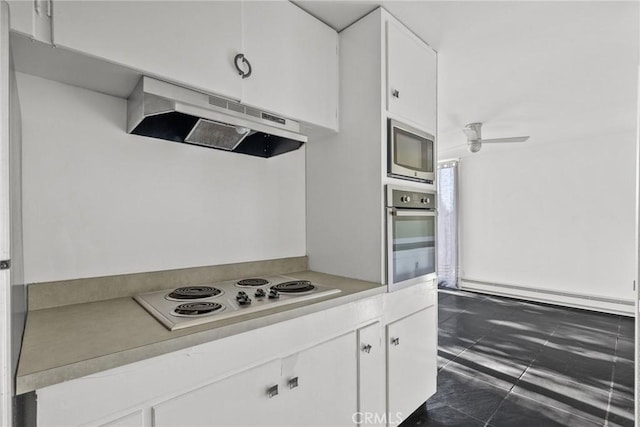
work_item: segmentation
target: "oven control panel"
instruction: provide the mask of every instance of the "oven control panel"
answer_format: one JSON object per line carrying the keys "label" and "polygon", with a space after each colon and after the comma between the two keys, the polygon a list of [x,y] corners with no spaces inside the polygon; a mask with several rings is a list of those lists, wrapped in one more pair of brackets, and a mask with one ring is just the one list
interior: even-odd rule
{"label": "oven control panel", "polygon": [[392,186],[387,186],[387,207],[421,209],[436,209],[436,191],[418,191],[414,189],[396,187]]}

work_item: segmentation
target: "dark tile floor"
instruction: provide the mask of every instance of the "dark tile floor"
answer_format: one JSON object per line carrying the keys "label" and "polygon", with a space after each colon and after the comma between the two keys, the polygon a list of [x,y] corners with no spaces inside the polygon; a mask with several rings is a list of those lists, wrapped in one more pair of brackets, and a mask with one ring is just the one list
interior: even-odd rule
{"label": "dark tile floor", "polygon": [[510,299],[463,292],[439,291],[439,365],[437,393],[402,423],[402,427],[419,426],[465,426],[519,427],[536,426],[633,426],[634,352],[634,319],[626,317],[531,303]]}

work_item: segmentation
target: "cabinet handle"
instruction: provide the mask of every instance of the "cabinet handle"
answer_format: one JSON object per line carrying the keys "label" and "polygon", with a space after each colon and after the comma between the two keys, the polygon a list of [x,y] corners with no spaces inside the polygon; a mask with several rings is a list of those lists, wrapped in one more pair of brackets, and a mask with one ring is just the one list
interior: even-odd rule
{"label": "cabinet handle", "polygon": [[34,0],[34,9],[37,15],[38,14],[39,16],[40,12],[40,6],[39,1],[41,0]]}
{"label": "cabinet handle", "polygon": [[369,344],[365,345],[364,345],[362,349],[364,353],[370,353],[372,348],[373,347]]}
{"label": "cabinet handle", "polygon": [[288,380],[288,382],[289,388],[292,389],[298,387],[298,377],[294,377]]}
{"label": "cabinet handle", "polygon": [[395,345],[395,346],[399,345],[400,342],[399,337],[395,337],[397,338],[392,338],[391,340],[391,344]]}
{"label": "cabinet handle", "polygon": [[273,385],[267,389],[267,396],[268,398],[272,398],[278,395],[279,394],[278,389],[278,385]]}
{"label": "cabinet handle", "polygon": [[[234,64],[239,74],[243,79],[248,78],[251,74],[252,73],[252,69],[251,65],[244,55],[244,54],[240,53],[235,56],[234,60]],[[239,62],[239,61],[243,61],[242,62],[248,69],[248,71],[244,71],[244,69],[240,67]]]}
{"label": "cabinet handle", "polygon": [[392,96],[399,99],[399,91],[395,89],[393,89],[392,92]]}

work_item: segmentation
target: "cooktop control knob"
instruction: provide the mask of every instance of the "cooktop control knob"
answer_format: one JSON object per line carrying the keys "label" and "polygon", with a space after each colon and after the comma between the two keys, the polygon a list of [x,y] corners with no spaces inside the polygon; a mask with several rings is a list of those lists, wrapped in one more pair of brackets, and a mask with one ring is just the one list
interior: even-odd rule
{"label": "cooktop control knob", "polygon": [[236,299],[237,303],[241,306],[248,305],[252,302],[248,295],[244,291],[240,291],[236,296]]}
{"label": "cooktop control knob", "polygon": [[256,297],[260,298],[265,296],[266,294],[264,290],[262,289],[257,289],[255,292],[255,297]]}
{"label": "cooktop control knob", "polygon": [[275,299],[279,298],[279,294],[276,290],[272,289],[269,292],[268,298],[271,299]]}
{"label": "cooktop control knob", "polygon": [[421,203],[426,204],[430,203],[430,198],[424,197],[426,198],[422,198],[421,201]]}
{"label": "cooktop control knob", "polygon": [[400,201],[404,203],[407,203],[411,201],[411,197],[407,195],[403,196],[401,196]]}

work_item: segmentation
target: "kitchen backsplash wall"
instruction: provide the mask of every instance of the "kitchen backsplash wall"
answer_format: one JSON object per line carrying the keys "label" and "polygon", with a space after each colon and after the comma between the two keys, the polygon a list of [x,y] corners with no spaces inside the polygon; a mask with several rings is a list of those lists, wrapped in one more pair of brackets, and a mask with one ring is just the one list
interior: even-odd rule
{"label": "kitchen backsplash wall", "polygon": [[297,256],[305,255],[305,148],[269,159],[259,158],[131,135],[125,133],[126,100],[19,73],[18,82],[22,110],[24,159],[23,164],[25,279],[27,283],[101,276]]}

